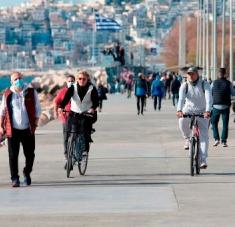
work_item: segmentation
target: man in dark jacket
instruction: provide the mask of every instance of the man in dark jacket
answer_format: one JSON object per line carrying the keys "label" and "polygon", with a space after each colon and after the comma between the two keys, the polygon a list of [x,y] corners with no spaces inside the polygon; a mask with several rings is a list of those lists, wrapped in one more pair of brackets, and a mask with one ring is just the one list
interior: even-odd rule
{"label": "man in dark jacket", "polygon": [[173,106],[178,103],[179,95],[179,89],[181,85],[181,84],[177,77],[176,76],[175,74],[173,77],[173,80],[171,82],[170,89],[172,96]]}
{"label": "man in dark jacket", "polygon": [[212,86],[213,104],[212,114],[211,121],[213,132],[213,136],[215,140],[214,146],[218,146],[220,143],[220,137],[218,129],[218,124],[220,116],[221,114],[222,116],[223,127],[222,130],[221,141],[223,145],[223,147],[227,147],[228,128],[231,100],[231,95],[234,95],[234,92],[232,83],[226,79],[226,69],[224,68],[220,68],[220,71],[219,78],[213,82]]}

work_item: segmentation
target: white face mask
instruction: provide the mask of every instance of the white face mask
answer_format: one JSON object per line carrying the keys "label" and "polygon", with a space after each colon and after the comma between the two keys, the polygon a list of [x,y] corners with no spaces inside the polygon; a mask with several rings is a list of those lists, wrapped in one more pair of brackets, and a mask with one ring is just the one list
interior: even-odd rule
{"label": "white face mask", "polygon": [[70,88],[74,83],[75,82],[67,82],[67,87]]}

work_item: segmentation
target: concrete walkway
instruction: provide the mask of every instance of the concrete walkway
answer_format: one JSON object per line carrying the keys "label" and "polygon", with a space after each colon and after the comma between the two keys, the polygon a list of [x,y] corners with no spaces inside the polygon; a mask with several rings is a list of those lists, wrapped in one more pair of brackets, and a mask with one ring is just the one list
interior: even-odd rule
{"label": "concrete walkway", "polygon": [[[79,176],[76,167],[68,180],[63,169],[64,162],[63,158],[61,126],[58,121],[54,121],[37,131],[36,159],[32,176],[33,183],[31,187],[23,187],[16,189],[10,188],[7,147],[0,148],[0,227],[14,226],[35,227],[41,226],[46,227],[59,226],[120,227],[191,226],[235,226],[235,195],[234,191],[235,185],[235,126],[231,115],[228,149],[221,146],[216,148],[210,147],[208,163],[209,167],[200,176],[190,177],[189,172],[189,165],[188,152],[182,149],[183,141],[179,132],[174,108],[169,100],[164,101],[161,112],[153,111],[152,100],[148,99],[147,110],[143,116],[136,115],[135,98],[128,99],[121,95],[112,95],[104,105],[104,110],[99,116],[99,121],[95,124],[96,132],[93,137],[94,143],[92,144],[86,176]],[[21,151],[20,160],[20,175],[23,167],[24,158]]]}

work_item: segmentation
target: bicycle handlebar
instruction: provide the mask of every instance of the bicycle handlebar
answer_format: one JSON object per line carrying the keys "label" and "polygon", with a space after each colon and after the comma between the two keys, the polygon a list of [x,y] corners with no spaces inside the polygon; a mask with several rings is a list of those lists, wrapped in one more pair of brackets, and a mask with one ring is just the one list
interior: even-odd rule
{"label": "bicycle handlebar", "polygon": [[187,117],[189,118],[193,117],[197,117],[204,118],[204,115],[202,114],[183,114],[183,118],[187,118]]}
{"label": "bicycle handlebar", "polygon": [[[85,112],[79,113],[74,113],[80,116],[90,117],[94,117],[94,114],[92,113],[90,113],[86,111]],[[71,111],[62,110],[63,113],[70,113]]]}

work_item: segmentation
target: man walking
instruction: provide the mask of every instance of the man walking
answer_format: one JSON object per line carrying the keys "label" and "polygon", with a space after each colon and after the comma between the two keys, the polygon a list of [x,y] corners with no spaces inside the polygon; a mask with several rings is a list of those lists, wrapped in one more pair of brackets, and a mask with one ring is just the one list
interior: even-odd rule
{"label": "man walking", "polygon": [[220,68],[219,74],[219,78],[213,82],[212,86],[213,104],[212,114],[211,121],[213,132],[213,136],[215,140],[214,146],[218,146],[220,143],[220,137],[218,129],[218,125],[220,117],[221,114],[222,118],[222,121],[223,125],[221,137],[221,140],[223,147],[227,147],[228,130],[229,118],[231,102],[231,95],[235,95],[232,83],[226,79],[226,69],[224,68]]}
{"label": "man walking", "polygon": [[164,95],[164,85],[162,81],[160,80],[160,76],[156,76],[156,79],[152,82],[151,89],[151,94],[154,101],[154,110],[156,110],[157,108],[157,103],[158,105],[158,110],[160,111],[161,109],[161,104],[162,98]]}
{"label": "man walking", "polygon": [[8,140],[8,144],[9,160],[11,176],[12,183],[12,187],[20,187],[20,182],[18,172],[18,157],[19,153],[20,143],[22,144],[25,157],[26,158],[25,165],[23,172],[24,176],[24,185],[27,186],[31,185],[31,179],[30,175],[32,171],[35,155],[35,132],[38,122],[41,110],[39,101],[35,90],[26,86],[23,81],[23,75],[19,72],[14,72],[11,76],[11,87],[5,90],[2,101],[0,109],[0,135],[3,135],[5,131]]}
{"label": "man walking", "polygon": [[172,96],[172,98],[173,106],[177,105],[179,97],[179,91],[181,84],[177,77],[175,76],[177,75],[173,75],[173,80],[171,82],[170,89]]}

